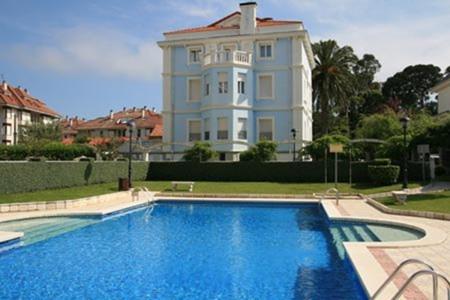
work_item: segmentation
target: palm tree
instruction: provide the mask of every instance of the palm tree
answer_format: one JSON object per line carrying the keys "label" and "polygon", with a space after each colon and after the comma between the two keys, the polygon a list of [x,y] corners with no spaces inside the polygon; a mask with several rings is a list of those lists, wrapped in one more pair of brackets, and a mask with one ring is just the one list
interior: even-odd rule
{"label": "palm tree", "polygon": [[331,40],[317,42],[312,46],[315,57],[315,67],[312,72],[313,80],[313,92],[314,106],[316,111],[320,111],[321,133],[326,135],[329,130],[329,121],[333,108],[337,108],[340,112],[344,111],[348,115],[349,98],[355,86],[354,77],[352,71],[353,67],[357,60],[352,48],[348,46],[340,48],[335,40]]}

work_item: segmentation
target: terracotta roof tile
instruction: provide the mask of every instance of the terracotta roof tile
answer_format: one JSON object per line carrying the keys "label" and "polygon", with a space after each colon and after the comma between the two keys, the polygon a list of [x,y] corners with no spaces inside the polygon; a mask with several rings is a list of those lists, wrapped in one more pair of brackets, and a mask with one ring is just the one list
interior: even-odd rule
{"label": "terracotta roof tile", "polygon": [[[112,119],[109,115],[104,117],[100,117],[92,120],[86,121],[78,125],[77,128],[78,131],[87,130],[110,130],[125,129],[128,127],[124,124],[118,124],[119,120],[129,119],[133,119],[136,124],[136,128],[141,129],[152,129],[152,137],[162,137],[162,116],[159,114],[148,109],[128,109],[130,110],[121,111],[113,113]],[[157,129],[161,134],[159,135],[153,134],[153,132],[157,127],[161,127]]]}
{"label": "terracotta roof tile", "polygon": [[[186,33],[203,32],[234,29],[239,29],[241,26],[237,25],[222,26],[221,23],[237,15],[241,14],[238,10],[206,26],[182,29],[163,33],[166,34],[179,34]],[[271,18],[257,18],[257,27],[277,26],[284,25],[297,24],[301,24],[301,21],[281,20],[274,20]]]}
{"label": "terracotta roof tile", "polygon": [[4,83],[1,84],[0,91],[0,104],[17,108],[36,112],[50,116],[55,117],[61,117],[58,113],[50,108],[42,101],[38,99],[31,96],[27,91],[22,89],[18,87],[14,87],[8,84],[6,86],[6,91],[4,88]]}

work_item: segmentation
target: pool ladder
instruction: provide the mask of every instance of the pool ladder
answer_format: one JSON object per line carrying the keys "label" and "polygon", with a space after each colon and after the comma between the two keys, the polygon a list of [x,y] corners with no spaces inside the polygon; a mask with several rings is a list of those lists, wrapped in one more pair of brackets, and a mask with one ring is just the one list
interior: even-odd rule
{"label": "pool ladder", "polygon": [[144,213],[144,219],[147,223],[149,217],[153,211],[156,204],[154,201],[154,197],[152,193],[149,191],[147,187],[139,187],[143,192],[149,196],[147,202],[147,206],[148,206]]}
{"label": "pool ladder", "polygon": [[320,198],[319,203],[323,203],[322,202],[327,196],[332,195],[333,195],[334,192],[336,203],[337,207],[339,204],[339,200],[340,194],[338,189],[336,188],[329,188],[324,194],[314,194],[314,196],[318,196],[320,195]]}
{"label": "pool ladder", "polygon": [[447,286],[447,299],[450,300],[450,281],[443,275],[435,271],[433,267],[426,263],[420,260],[416,259],[407,259],[397,266],[397,267],[389,276],[385,281],[378,289],[370,299],[373,300],[381,294],[381,293],[400,271],[404,266],[412,264],[419,264],[425,267],[425,269],[420,270],[409,276],[407,281],[402,285],[392,299],[398,299],[402,296],[406,289],[416,278],[421,277],[425,275],[431,275],[433,282],[433,300],[438,300],[438,280],[442,279]]}

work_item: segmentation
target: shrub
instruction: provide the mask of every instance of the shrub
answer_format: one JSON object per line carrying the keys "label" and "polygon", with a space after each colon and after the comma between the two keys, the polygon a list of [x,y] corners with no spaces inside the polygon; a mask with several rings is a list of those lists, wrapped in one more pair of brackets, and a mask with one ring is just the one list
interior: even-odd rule
{"label": "shrub", "polygon": [[437,176],[441,176],[446,175],[446,170],[445,168],[441,166],[437,166],[435,169],[435,175]]}
{"label": "shrub", "polygon": [[189,149],[185,150],[183,158],[186,161],[194,161],[198,162],[203,161],[207,161],[217,156],[217,152],[216,151],[212,149],[211,144],[207,142],[195,142],[193,146]]}
{"label": "shrub", "polygon": [[78,157],[83,156],[90,157],[94,157],[95,155],[93,148],[87,145],[76,144],[66,145],[59,143],[50,143],[40,148],[35,150],[36,154],[47,157],[50,160],[72,160]]}
{"label": "shrub", "polygon": [[378,158],[380,159],[375,159],[368,164],[371,165],[375,166],[385,165],[391,165],[391,160],[388,158]]}
{"label": "shrub", "polygon": [[383,185],[393,184],[396,183],[399,176],[400,171],[400,167],[399,166],[391,165],[369,165],[368,168],[368,174],[371,181],[376,184]]}
{"label": "shrub", "polygon": [[25,160],[30,154],[30,148],[24,145],[0,145],[0,160]]}
{"label": "shrub", "polygon": [[263,162],[276,160],[276,154],[277,144],[271,141],[261,141],[256,144],[257,145],[251,146],[249,150],[245,151],[240,154],[240,160],[243,161],[250,161]]}

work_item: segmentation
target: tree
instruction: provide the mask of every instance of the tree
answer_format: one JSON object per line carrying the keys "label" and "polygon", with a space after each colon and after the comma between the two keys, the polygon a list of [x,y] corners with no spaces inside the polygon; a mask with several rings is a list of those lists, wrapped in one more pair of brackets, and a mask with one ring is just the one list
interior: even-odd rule
{"label": "tree", "polygon": [[397,116],[394,112],[387,112],[382,114],[374,114],[366,117],[361,120],[356,131],[356,136],[359,138],[369,138],[373,139],[386,140],[391,137],[396,135],[400,135],[402,131],[401,125]]}
{"label": "tree", "polygon": [[251,146],[249,150],[245,151],[240,154],[240,161],[252,161],[265,162],[267,161],[276,160],[276,154],[277,144],[271,141],[261,141],[256,144],[257,145]]}
{"label": "tree", "polygon": [[348,153],[348,148],[350,141],[346,136],[340,135],[325,135],[315,140],[301,150],[301,155],[308,155],[315,160],[320,160],[324,159],[326,150],[328,152],[329,145],[335,143],[344,144],[344,150],[346,156]]}
{"label": "tree", "polygon": [[371,84],[372,86],[375,76],[375,74],[379,71],[381,67],[381,63],[376,59],[374,55],[370,54],[364,54],[362,58],[357,61],[353,68],[353,72],[356,77],[357,82],[359,91],[364,93],[368,90],[372,89]]}
{"label": "tree", "polygon": [[207,161],[217,156],[217,152],[213,150],[210,143],[204,142],[195,142],[193,146],[190,148],[184,151],[183,159],[186,161],[194,161],[196,162]]}
{"label": "tree", "polygon": [[348,112],[348,97],[353,93],[354,85],[354,78],[352,71],[357,59],[353,52],[353,50],[350,46],[339,47],[336,41],[330,40],[317,42],[312,46],[315,57],[315,61],[316,65],[312,72],[313,82],[313,97],[315,110],[320,112],[321,133],[326,135],[329,131],[329,120],[332,114],[332,107],[339,107]]}
{"label": "tree", "polygon": [[35,123],[22,127],[19,131],[19,143],[22,144],[35,147],[42,146],[51,142],[57,142],[61,141],[62,137],[62,130],[58,123],[51,123],[47,124],[41,123]]}
{"label": "tree", "polygon": [[397,73],[393,76],[387,79],[382,89],[383,95],[387,98],[393,98],[397,97],[401,100],[403,108],[425,108],[426,101],[429,101],[429,90],[443,78],[439,67],[432,65],[415,65],[406,67],[403,71]]}
{"label": "tree", "polygon": [[450,66],[448,66],[445,71],[445,75],[450,75]]}

